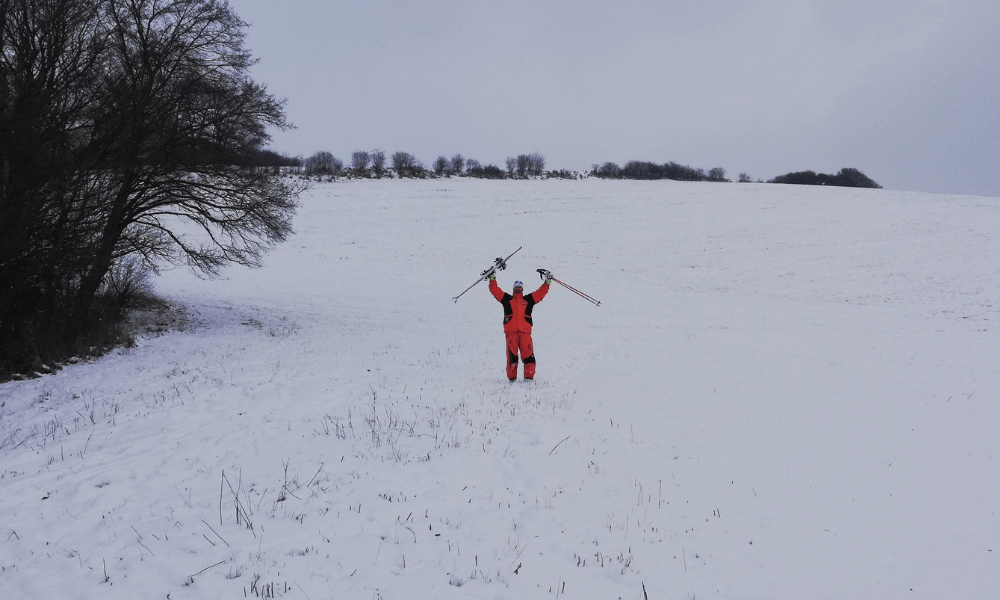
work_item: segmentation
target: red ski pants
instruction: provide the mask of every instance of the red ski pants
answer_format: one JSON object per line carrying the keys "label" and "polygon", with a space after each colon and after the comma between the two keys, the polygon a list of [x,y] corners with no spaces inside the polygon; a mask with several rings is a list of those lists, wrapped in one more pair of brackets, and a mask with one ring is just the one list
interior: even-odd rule
{"label": "red ski pants", "polygon": [[524,379],[533,379],[536,367],[532,339],[530,333],[516,332],[505,332],[507,352],[508,357],[506,370],[508,379],[515,380],[517,376],[518,360],[518,354],[520,354],[521,359],[524,364]]}

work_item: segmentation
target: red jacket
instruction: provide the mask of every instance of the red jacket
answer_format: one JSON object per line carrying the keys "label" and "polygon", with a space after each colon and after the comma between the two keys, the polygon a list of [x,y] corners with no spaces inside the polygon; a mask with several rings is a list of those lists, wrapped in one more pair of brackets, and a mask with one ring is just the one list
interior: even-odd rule
{"label": "red jacket", "polygon": [[549,284],[543,283],[536,291],[526,295],[519,293],[512,296],[502,291],[494,278],[489,283],[489,289],[492,295],[503,305],[504,313],[504,331],[508,333],[512,332],[531,333],[532,327],[532,312],[533,306],[544,298],[549,290]]}

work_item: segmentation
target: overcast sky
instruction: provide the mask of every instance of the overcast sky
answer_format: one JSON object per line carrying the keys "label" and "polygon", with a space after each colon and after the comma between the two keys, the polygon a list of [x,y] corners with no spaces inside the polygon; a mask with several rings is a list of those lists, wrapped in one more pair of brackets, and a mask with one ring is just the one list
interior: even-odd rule
{"label": "overcast sky", "polygon": [[887,188],[1000,196],[1000,0],[613,0],[353,0],[230,0],[230,5],[248,24],[247,45],[260,60],[252,76],[286,101],[287,115],[298,129],[275,133],[272,147],[288,154],[306,156],[323,149],[348,162],[353,150],[410,151],[428,166],[437,156],[458,154],[501,166],[507,156],[538,151],[546,157],[546,168],[580,170],[608,161],[672,161],[700,168],[724,167],[733,180],[742,172],[763,180],[794,170],[834,171],[855,166]]}

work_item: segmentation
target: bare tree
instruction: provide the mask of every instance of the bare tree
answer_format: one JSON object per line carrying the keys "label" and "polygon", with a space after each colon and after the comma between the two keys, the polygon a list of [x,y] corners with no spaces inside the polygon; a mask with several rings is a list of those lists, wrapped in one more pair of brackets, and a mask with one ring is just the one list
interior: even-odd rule
{"label": "bare tree", "polygon": [[518,157],[507,157],[505,163],[507,171],[509,177],[514,177],[515,173],[518,168]]}
{"label": "bare tree", "polygon": [[435,174],[440,176],[444,174],[448,167],[449,163],[448,159],[444,156],[438,156],[432,164],[432,168]]}
{"label": "bare tree", "polygon": [[[300,185],[267,169],[253,167],[268,139],[268,128],[286,128],[283,104],[248,76],[253,59],[243,45],[245,25],[223,0],[0,0],[0,130],[0,240],[0,284],[21,276],[26,252],[41,275],[21,287],[29,297],[52,300],[55,281],[70,300],[53,309],[53,322],[66,324],[63,337],[74,337],[95,323],[94,303],[113,266],[128,256],[138,257],[148,269],[164,262],[186,264],[208,275],[217,275],[226,264],[260,265],[264,251],[289,236]],[[10,305],[5,288],[0,293],[0,328],[7,328]],[[47,259],[33,250],[53,244],[73,259],[57,259],[50,250]],[[44,156],[40,171],[21,168]],[[7,230],[21,231],[8,246]]]}
{"label": "bare tree", "polygon": [[386,157],[385,152],[379,149],[376,149],[371,152],[372,169],[375,176],[379,178],[383,177],[385,171]]}
{"label": "bare tree", "polygon": [[21,369],[36,368],[51,357],[51,350],[62,341],[76,295],[80,273],[87,268],[100,228],[100,204],[105,184],[92,175],[100,147],[88,147],[95,134],[90,114],[102,95],[92,77],[104,62],[106,29],[102,23],[99,2],[83,0],[0,0],[0,231],[0,382]]}
{"label": "bare tree", "polygon": [[391,157],[392,166],[400,177],[412,177],[421,175],[423,171],[423,165],[411,153],[399,151],[393,154]]}
{"label": "bare tree", "polygon": [[[285,180],[243,166],[249,151],[259,149],[268,140],[267,127],[287,128],[282,103],[249,78],[249,67],[255,62],[243,45],[245,24],[222,0],[106,0],[110,30],[109,61],[119,67],[106,71],[101,84],[110,92],[104,103],[103,123],[108,143],[106,157],[111,188],[103,213],[103,228],[93,262],[81,280],[81,303],[86,306],[115,258],[137,252],[152,265],[155,261],[182,262],[212,276],[228,263],[259,267],[264,251],[289,236],[298,188]],[[175,225],[186,220],[205,235],[196,236]]]}
{"label": "bare tree", "polygon": [[335,175],[341,172],[343,168],[343,162],[327,151],[320,151],[305,160],[305,172],[309,175]]}
{"label": "bare tree", "polygon": [[[538,152],[530,154],[520,154],[514,160],[514,166],[517,176],[521,178],[526,178],[532,176],[539,176],[543,173],[545,164],[544,157]],[[508,159],[508,170],[511,169],[510,159]]]}
{"label": "bare tree", "polygon": [[535,176],[540,176],[544,172],[545,160],[543,156],[539,153],[535,152],[527,156],[527,170],[530,175]]}
{"label": "bare tree", "polygon": [[621,168],[616,163],[608,161],[596,169],[594,174],[602,178],[618,178],[621,174]]}
{"label": "bare tree", "polygon": [[712,181],[721,182],[728,181],[725,177],[725,169],[721,167],[717,167],[710,169],[707,175],[707,180]]}
{"label": "bare tree", "polygon": [[399,151],[394,153],[391,157],[392,167],[398,171],[407,169],[412,167],[415,161],[415,157],[411,153]]}
{"label": "bare tree", "polygon": [[466,165],[466,161],[464,157],[460,153],[456,153],[450,160],[449,165],[449,169],[453,174],[459,175],[463,173]]}
{"label": "bare tree", "polygon": [[528,174],[529,164],[529,158],[527,154],[521,154],[516,157],[516,173],[519,178],[526,178]]}
{"label": "bare tree", "polygon": [[359,174],[367,174],[368,167],[371,160],[370,154],[366,151],[359,150],[352,153],[352,169]]}
{"label": "bare tree", "polygon": [[510,175],[499,167],[489,164],[483,165],[474,159],[468,159],[466,166],[465,176],[488,179],[505,179]]}

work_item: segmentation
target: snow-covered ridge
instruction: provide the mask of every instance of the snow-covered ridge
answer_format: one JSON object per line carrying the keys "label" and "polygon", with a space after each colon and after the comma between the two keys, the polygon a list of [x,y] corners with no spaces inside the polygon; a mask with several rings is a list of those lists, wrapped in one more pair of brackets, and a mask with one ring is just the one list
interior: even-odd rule
{"label": "snow-covered ridge", "polygon": [[[188,327],[140,339],[138,346],[36,380],[0,384],[0,579],[13,598],[746,598],[990,598],[1000,586],[1000,484],[1000,373],[997,369],[1000,205],[995,199],[870,190],[764,185],[584,180],[499,182],[452,179],[318,183],[303,197],[294,235],[257,270],[232,270],[224,281],[201,281],[183,270],[164,274],[157,291],[188,313]],[[481,285],[452,303],[483,268],[522,245],[498,280],[506,290],[515,278],[534,286],[538,267],[602,300],[599,309],[557,286],[535,309],[536,382],[506,382],[500,307]]]}

